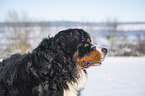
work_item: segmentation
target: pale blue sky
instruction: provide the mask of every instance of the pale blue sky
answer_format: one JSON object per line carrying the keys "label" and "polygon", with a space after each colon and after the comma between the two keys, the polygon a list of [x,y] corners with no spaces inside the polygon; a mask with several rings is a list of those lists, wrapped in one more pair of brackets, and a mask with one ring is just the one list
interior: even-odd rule
{"label": "pale blue sky", "polygon": [[87,22],[87,21],[91,22],[93,21],[97,22],[101,22],[106,20],[110,18],[117,18],[118,21],[126,22],[131,21],[131,22],[136,21],[141,21],[141,22],[145,21],[145,0],[0,0],[0,21],[4,21],[8,12],[8,11],[12,11],[14,10],[20,14],[25,13],[27,13],[28,16],[34,20],[40,21],[41,20],[45,21],[50,20],[50,21],[57,20],[63,20],[78,21],[82,21]]}

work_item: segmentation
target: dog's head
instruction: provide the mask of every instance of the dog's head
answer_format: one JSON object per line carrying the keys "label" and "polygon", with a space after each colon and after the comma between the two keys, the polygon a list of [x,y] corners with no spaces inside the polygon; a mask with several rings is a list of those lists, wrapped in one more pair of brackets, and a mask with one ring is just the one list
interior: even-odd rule
{"label": "dog's head", "polygon": [[62,31],[55,35],[54,39],[53,39],[55,44],[66,54],[67,54],[73,57],[74,60],[78,63],[81,68],[87,68],[91,66],[95,66],[100,65],[107,53],[107,49],[106,48],[102,48],[94,45],[91,43],[91,41],[90,37],[88,33],[81,29],[70,29]]}

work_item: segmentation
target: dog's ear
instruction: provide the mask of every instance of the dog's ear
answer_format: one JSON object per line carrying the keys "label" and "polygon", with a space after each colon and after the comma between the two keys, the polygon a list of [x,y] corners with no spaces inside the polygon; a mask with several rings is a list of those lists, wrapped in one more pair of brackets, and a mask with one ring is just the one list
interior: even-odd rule
{"label": "dog's ear", "polygon": [[73,54],[77,49],[76,50],[78,43],[77,39],[70,37],[70,39],[68,35],[68,37],[66,36],[67,37],[63,36],[62,37],[58,39],[55,41],[55,45],[65,52],[65,53],[69,54]]}

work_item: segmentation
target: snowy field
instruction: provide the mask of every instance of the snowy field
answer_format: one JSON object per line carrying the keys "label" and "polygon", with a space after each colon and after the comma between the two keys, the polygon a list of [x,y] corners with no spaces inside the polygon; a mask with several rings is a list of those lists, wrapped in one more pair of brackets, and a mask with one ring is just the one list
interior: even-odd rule
{"label": "snowy field", "polygon": [[100,66],[93,67],[88,69],[88,81],[86,86],[82,92],[81,91],[81,96],[145,96],[145,57],[106,57],[106,58],[102,65]]}

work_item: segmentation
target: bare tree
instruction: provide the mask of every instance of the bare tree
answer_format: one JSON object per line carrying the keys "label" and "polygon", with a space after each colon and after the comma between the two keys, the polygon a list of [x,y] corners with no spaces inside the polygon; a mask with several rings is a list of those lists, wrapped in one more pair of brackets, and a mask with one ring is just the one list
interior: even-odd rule
{"label": "bare tree", "polygon": [[108,40],[110,44],[110,50],[113,50],[115,39],[115,38],[117,31],[118,23],[115,19],[114,21],[107,21],[106,26],[106,37]]}
{"label": "bare tree", "polygon": [[29,51],[33,48],[37,46],[37,45],[40,41],[41,39],[50,35],[50,23],[46,22],[36,22],[32,21],[32,19],[28,17],[28,15],[27,14],[23,12],[22,14],[19,14],[15,11],[9,11],[7,16],[6,17],[7,26],[5,36],[6,34],[6,38],[8,42],[8,46],[6,50],[6,51],[8,54],[8,55],[18,52],[16,53],[20,53],[22,54]]}
{"label": "bare tree", "polygon": [[138,35],[137,38],[138,42],[137,47],[137,51],[141,52],[140,53],[140,54],[145,55],[145,34],[141,34],[143,35]]}
{"label": "bare tree", "polygon": [[[122,27],[119,28],[120,23],[115,19],[113,20],[108,20],[105,24],[105,33],[104,31],[106,39],[108,40],[110,47],[110,51],[109,55],[124,55],[126,53],[126,49],[127,49],[131,50],[130,49],[128,42],[125,41],[127,41],[127,37],[121,29],[120,28]],[[119,51],[118,49],[119,47]]]}
{"label": "bare tree", "polygon": [[7,39],[9,43],[8,44],[8,49],[6,49],[10,51],[10,53],[13,53],[18,52],[23,54],[24,53],[29,49],[31,48],[31,45],[29,43],[29,38],[30,30],[30,26],[28,29],[27,24],[27,20],[25,19],[27,19],[26,15],[23,15],[23,17],[20,17],[17,12],[13,11],[10,11],[8,14],[8,21],[7,19],[8,24],[10,24],[7,29],[8,29],[6,35]]}

